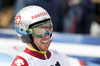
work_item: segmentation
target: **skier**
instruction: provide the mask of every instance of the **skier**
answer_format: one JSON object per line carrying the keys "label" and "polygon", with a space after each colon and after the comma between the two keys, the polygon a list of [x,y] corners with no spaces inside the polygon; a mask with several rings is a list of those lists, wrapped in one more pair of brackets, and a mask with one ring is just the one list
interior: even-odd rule
{"label": "skier", "polygon": [[16,32],[18,33],[18,35],[22,41],[22,42],[27,43],[26,49],[14,59],[11,65],[12,66],[70,66],[70,64],[68,60],[66,55],[63,53],[56,50],[50,49],[48,49],[52,40],[50,40],[51,36],[52,36],[53,26],[50,15],[48,13],[45,9],[39,6],[34,5],[30,5],[30,6],[25,7],[20,10],[17,14],[15,18],[15,24],[14,24]]}

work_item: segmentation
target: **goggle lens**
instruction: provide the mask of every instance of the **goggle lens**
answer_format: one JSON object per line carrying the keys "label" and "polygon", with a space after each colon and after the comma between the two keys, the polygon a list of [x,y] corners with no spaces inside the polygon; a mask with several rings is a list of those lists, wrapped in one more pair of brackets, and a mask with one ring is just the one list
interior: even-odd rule
{"label": "goggle lens", "polygon": [[47,22],[39,23],[38,25],[36,24],[38,26],[33,26],[32,28],[33,32],[33,36],[37,38],[41,38],[46,36],[47,34],[51,35],[52,34],[53,26],[51,21],[49,21]]}

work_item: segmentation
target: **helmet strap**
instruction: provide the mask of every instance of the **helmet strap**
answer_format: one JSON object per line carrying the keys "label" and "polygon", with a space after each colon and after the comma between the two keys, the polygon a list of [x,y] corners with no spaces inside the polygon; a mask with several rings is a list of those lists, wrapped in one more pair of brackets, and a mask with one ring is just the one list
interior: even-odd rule
{"label": "helmet strap", "polygon": [[31,44],[36,50],[40,51],[38,47],[36,46],[34,42],[31,43]]}
{"label": "helmet strap", "polygon": [[33,39],[32,35],[29,35],[29,36],[31,40],[31,44],[36,50],[41,51],[39,49],[35,44],[33,40]]}

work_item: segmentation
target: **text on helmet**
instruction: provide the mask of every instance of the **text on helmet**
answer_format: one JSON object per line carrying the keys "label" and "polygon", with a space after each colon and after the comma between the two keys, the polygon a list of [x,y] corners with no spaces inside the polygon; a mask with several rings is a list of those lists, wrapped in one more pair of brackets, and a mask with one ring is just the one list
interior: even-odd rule
{"label": "text on helmet", "polygon": [[40,17],[47,15],[49,14],[46,12],[41,12],[43,13],[39,13],[33,16],[30,17],[33,19]]}

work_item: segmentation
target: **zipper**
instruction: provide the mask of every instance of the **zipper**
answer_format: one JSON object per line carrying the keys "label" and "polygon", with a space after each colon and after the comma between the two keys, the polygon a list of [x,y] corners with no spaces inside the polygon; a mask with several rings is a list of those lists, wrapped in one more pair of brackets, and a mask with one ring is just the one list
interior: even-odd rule
{"label": "zipper", "polygon": [[47,55],[45,53],[44,55],[47,61]]}

